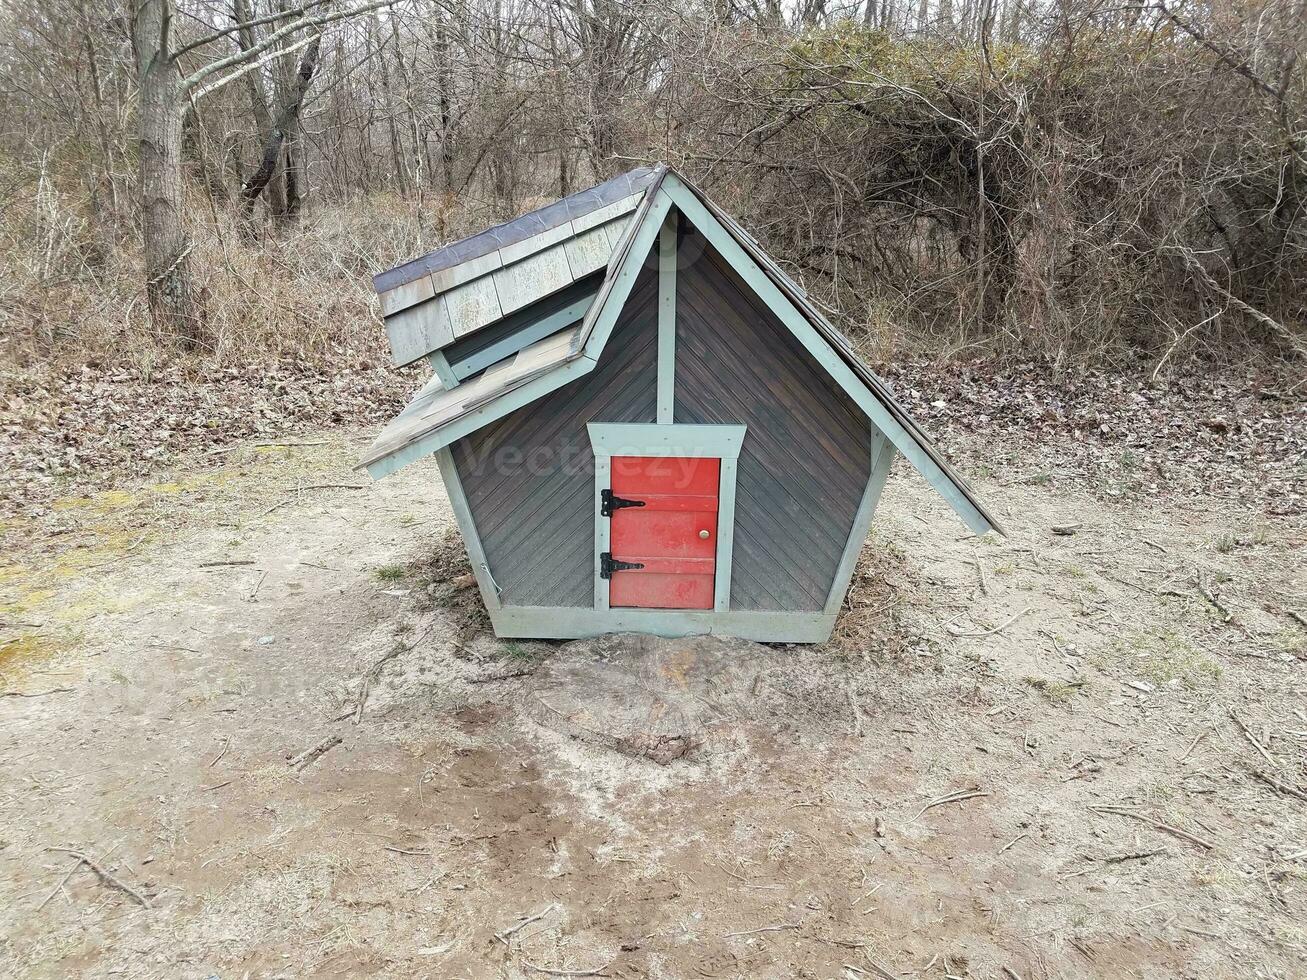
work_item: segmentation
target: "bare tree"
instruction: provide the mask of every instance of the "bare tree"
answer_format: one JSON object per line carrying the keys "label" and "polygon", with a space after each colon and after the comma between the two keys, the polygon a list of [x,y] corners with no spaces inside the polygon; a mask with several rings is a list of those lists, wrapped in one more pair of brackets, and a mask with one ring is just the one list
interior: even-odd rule
{"label": "bare tree", "polygon": [[[903,338],[942,351],[1039,351],[1053,360],[1136,358],[1142,350],[1173,366],[1185,354],[1251,350],[1278,355],[1301,348],[1307,314],[1307,79],[1298,62],[1307,45],[1307,0],[1137,0],[796,0],[316,0],[48,0],[0,7],[0,233],[29,295],[48,296],[50,315],[0,303],[0,310],[50,347],[105,321],[208,350],[288,316],[303,336],[320,337],[327,295],[365,304],[364,274],[643,161],[662,158],[682,168],[742,217],[856,336]],[[265,210],[277,234],[225,237],[229,228],[252,231]],[[144,264],[149,317],[139,315],[140,267]],[[143,207],[138,217],[126,193],[139,180]]]}
{"label": "bare tree", "polygon": [[[192,246],[183,216],[182,145],[183,120],[194,103],[264,64],[320,42],[320,32],[327,24],[393,4],[396,0],[373,0],[341,10],[315,14],[308,11],[328,5],[322,0],[227,27],[175,46],[173,0],[138,0],[132,14],[132,34],[139,90],[140,164],[143,241],[147,299],[156,330],[193,350],[203,344],[203,315],[199,305],[189,259]],[[187,73],[183,66],[186,56],[258,24],[277,24],[263,39]],[[291,42],[292,36],[305,32],[310,36]]]}

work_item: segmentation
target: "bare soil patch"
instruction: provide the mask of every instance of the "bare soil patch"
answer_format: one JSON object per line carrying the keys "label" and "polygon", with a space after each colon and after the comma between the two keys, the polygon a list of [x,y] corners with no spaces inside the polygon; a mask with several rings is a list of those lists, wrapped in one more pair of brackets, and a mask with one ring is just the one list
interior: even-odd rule
{"label": "bare soil patch", "polygon": [[[0,586],[0,793],[0,973],[16,976],[356,976],[521,978],[595,969],[614,977],[1287,977],[1307,973],[1307,777],[1307,594],[1304,520],[1233,501],[1167,496],[1110,498],[1078,478],[1004,482],[979,472],[976,483],[1013,530],[1010,539],[972,538],[913,475],[896,470],[836,638],[824,647],[768,647],[703,639],[670,646],[612,638],[591,644],[503,643],[468,625],[449,508],[430,464],[370,486],[348,469],[363,436],[307,433],[296,447],[239,446],[196,472],[182,467],[110,491],[50,500],[49,511],[11,524]],[[685,752],[657,760],[546,722],[528,705],[540,691],[565,715],[606,727],[596,680],[681,710],[684,722],[650,731],[693,736]],[[148,900],[148,908],[59,850],[81,851]],[[340,741],[301,769],[287,761],[339,735]],[[1025,456],[1015,472],[1040,471],[1043,458]]]}

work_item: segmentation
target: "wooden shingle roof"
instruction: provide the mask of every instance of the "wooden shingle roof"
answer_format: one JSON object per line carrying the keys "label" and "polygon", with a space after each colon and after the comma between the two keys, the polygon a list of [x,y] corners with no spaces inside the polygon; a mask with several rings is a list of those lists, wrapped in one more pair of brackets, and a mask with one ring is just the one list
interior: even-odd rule
{"label": "wooden shingle roof", "polygon": [[655,176],[657,168],[639,168],[482,232],[438,249],[373,277],[396,364],[409,364],[499,320],[605,267],[632,211]]}

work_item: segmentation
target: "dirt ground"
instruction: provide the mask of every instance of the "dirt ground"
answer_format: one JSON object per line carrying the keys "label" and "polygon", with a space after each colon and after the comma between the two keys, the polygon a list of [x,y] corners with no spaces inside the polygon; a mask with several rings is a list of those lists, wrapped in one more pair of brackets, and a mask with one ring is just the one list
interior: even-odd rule
{"label": "dirt ground", "polygon": [[[364,435],[324,434],[287,446],[247,444],[152,481],[56,502],[48,515],[8,523],[0,592],[0,975],[19,977],[440,977],[857,978],[1307,977],[1307,524],[1232,501],[1117,495],[1059,476],[1033,456],[979,470],[978,490],[1010,524],[1010,538],[972,537],[913,473],[895,470],[837,637],[823,647],[771,647],[709,639],[661,643],[621,637],[580,644],[499,643],[483,632],[429,558],[447,545],[453,519],[433,465],[417,465],[374,486],[348,469]],[[650,697],[708,706],[683,717],[690,751],[662,764],[542,715],[538,704],[598,705],[635,674]],[[342,741],[300,767],[288,762],[336,735]]]}

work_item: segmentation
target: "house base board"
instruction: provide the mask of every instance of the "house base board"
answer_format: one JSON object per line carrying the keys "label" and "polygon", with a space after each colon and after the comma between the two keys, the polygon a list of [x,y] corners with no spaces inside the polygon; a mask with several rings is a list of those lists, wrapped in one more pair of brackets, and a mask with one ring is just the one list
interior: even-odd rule
{"label": "house base board", "polygon": [[823,612],[703,611],[624,608],[605,610],[577,607],[503,606],[490,612],[495,634],[501,638],[573,639],[622,632],[640,632],[666,637],[675,637],[710,634],[764,642],[819,643],[829,639],[837,617]]}

